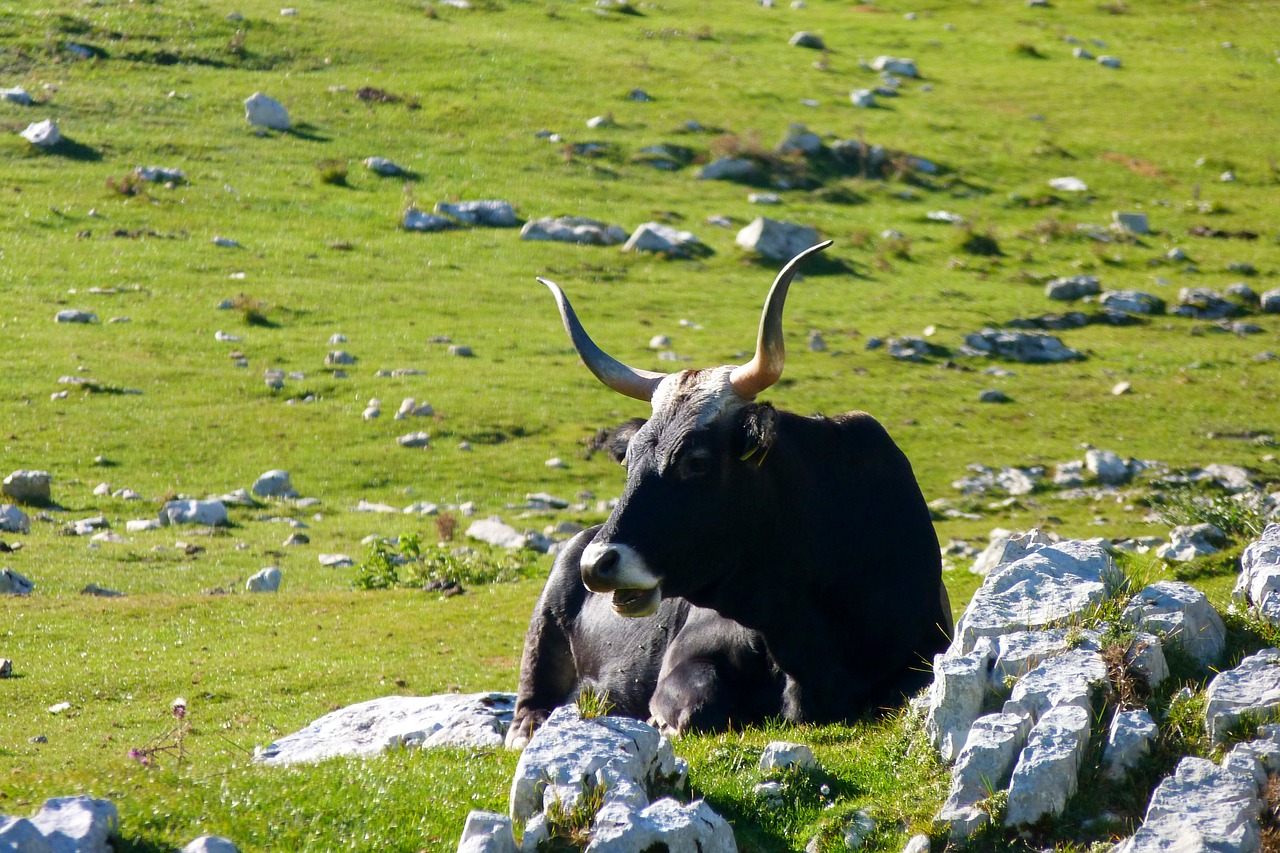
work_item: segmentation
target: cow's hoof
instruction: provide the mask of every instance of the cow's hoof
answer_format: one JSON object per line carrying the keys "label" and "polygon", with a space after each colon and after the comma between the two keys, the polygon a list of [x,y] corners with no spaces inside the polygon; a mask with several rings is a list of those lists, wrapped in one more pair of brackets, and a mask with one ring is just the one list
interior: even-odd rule
{"label": "cow's hoof", "polygon": [[656,728],[665,737],[672,740],[679,738],[682,735],[680,729],[671,726],[664,720],[657,716],[653,716],[648,719],[648,724]]}
{"label": "cow's hoof", "polygon": [[530,739],[529,735],[513,726],[508,731],[506,735],[504,744],[506,749],[516,751],[522,751],[528,744]]}
{"label": "cow's hoof", "polygon": [[517,713],[508,729],[503,743],[507,749],[518,751],[528,745],[534,733],[546,720],[549,713],[525,710]]}

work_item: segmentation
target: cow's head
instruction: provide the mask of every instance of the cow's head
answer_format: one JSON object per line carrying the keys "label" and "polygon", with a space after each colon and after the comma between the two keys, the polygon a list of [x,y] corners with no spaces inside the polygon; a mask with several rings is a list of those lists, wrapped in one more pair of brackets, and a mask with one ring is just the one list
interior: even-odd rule
{"label": "cow's head", "polygon": [[612,593],[614,610],[627,617],[652,614],[663,594],[689,596],[718,581],[735,562],[734,552],[743,547],[742,523],[723,511],[730,498],[749,488],[769,450],[777,415],[771,407],[752,403],[757,395],[779,380],[785,360],[781,318],[789,286],[803,260],[830,245],[830,241],[811,247],[792,259],[780,272],[766,298],[754,357],[747,364],[665,374],[632,368],[608,356],[587,335],[562,290],[555,283],[539,278],[552,292],[573,345],[591,372],[609,387],[629,397],[652,403],[652,415],[632,436],[626,450],[627,479],[625,491],[607,522],[582,554],[580,568],[584,584],[593,592]]}

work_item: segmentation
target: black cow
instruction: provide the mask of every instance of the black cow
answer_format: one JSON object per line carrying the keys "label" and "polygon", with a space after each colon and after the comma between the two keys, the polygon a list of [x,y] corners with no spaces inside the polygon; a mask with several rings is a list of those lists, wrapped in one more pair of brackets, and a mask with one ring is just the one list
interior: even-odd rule
{"label": "black cow", "polygon": [[831,243],[809,248],[783,268],[767,298],[755,356],[747,365],[663,374],[629,368],[602,352],[587,335],[560,288],[548,281],[571,339],[589,369],[610,388],[653,405],[649,420],[630,423],[625,491],[606,523],[577,535],[558,557],[536,607],[525,641],[516,707],[507,745],[521,747],[555,707],[571,702],[586,684],[608,693],[616,713],[653,721],[669,733],[727,728],[775,717],[819,723],[850,720],[897,702],[929,681],[932,656],[948,645],[952,626],[936,534],[910,464],[880,424],[861,411],[832,418],[795,416],[753,399],[781,376],[784,356],[780,317],[789,285],[801,261]]}

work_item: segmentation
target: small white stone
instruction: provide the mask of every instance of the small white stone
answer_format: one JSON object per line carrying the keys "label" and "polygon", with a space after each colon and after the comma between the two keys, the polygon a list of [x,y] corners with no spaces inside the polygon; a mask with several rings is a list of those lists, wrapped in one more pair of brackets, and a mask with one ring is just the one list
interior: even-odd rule
{"label": "small white stone", "polygon": [[818,769],[818,763],[811,749],[807,745],[781,741],[775,741],[766,745],[758,762],[758,768],[763,774],[775,770],[790,770],[795,769],[807,771]]}
{"label": "small white stone", "polygon": [[250,592],[277,592],[280,586],[282,574],[278,568],[269,567],[261,570],[249,578],[246,583],[246,590]]}

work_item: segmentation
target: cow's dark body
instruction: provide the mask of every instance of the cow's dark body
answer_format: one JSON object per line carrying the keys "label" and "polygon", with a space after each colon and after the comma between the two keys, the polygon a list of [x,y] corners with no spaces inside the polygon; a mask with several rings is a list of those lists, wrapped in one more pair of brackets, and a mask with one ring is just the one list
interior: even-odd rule
{"label": "cow's dark body", "polygon": [[[554,707],[570,702],[584,683],[606,689],[619,714],[656,719],[671,730],[714,729],[779,716],[795,721],[828,722],[850,720],[893,704],[928,682],[931,658],[949,643],[951,619],[945,599],[936,534],[909,463],[879,423],[866,414],[806,418],[749,402],[704,425],[691,425],[678,405],[656,416],[631,439],[626,493],[606,525],[578,536],[558,559],[535,611],[525,645],[512,741],[528,736]],[[661,580],[662,602],[653,616],[623,617],[613,612],[611,595],[587,591],[581,553],[593,539],[634,547]],[[680,475],[689,455],[697,450],[713,457],[706,476]]]}

